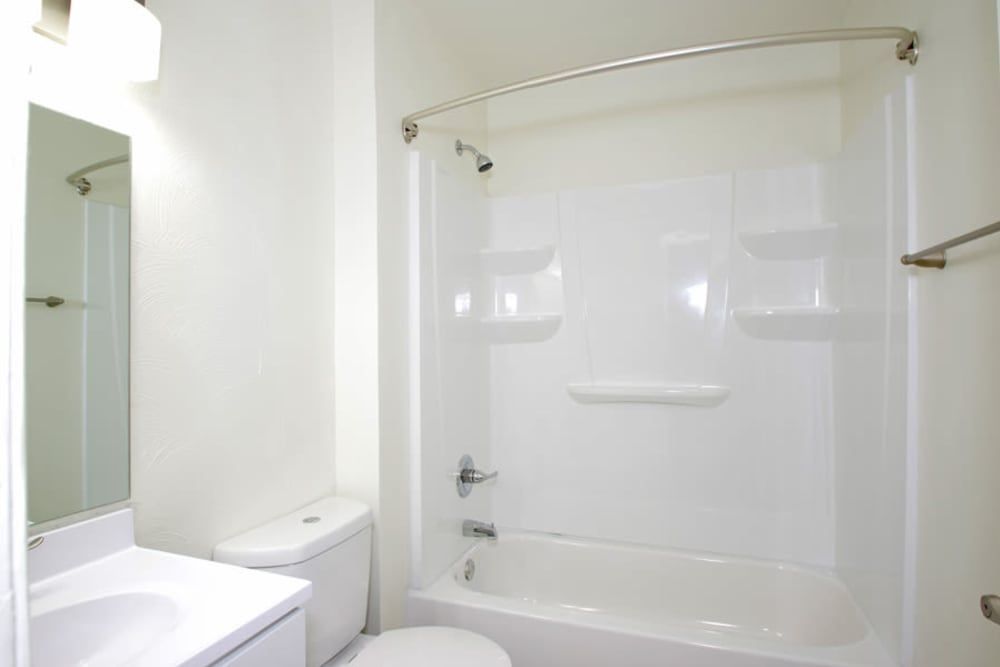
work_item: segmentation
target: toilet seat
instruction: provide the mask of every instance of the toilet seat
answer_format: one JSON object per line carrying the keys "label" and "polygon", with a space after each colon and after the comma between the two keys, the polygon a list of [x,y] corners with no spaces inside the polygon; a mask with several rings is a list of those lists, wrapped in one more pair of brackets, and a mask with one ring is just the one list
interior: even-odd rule
{"label": "toilet seat", "polygon": [[500,646],[485,637],[463,629],[437,626],[428,626],[393,630],[384,632],[366,646],[351,663],[351,667],[471,667],[511,667],[510,658]]}

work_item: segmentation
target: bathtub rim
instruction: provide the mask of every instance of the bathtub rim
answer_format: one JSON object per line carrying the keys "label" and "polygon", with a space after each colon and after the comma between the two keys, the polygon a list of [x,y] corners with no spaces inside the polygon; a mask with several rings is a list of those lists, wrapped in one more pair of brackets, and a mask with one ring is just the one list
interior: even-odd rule
{"label": "bathtub rim", "polygon": [[[407,593],[409,600],[450,605],[544,622],[552,622],[651,640],[686,644],[736,655],[745,654],[764,659],[769,658],[825,667],[893,667],[893,663],[865,614],[832,568],[728,554],[724,554],[546,532],[498,527],[497,542],[484,539],[474,540],[458,558],[423,589],[410,588]],[[480,591],[460,585],[459,580],[466,560],[482,549],[502,543],[506,539],[553,542],[586,548],[591,545],[670,556],[777,569],[819,579],[837,588],[847,597],[864,630],[864,636],[855,642],[829,645],[785,643],[768,638],[677,626],[655,629],[637,620],[606,613],[586,612],[549,603],[541,603]]]}

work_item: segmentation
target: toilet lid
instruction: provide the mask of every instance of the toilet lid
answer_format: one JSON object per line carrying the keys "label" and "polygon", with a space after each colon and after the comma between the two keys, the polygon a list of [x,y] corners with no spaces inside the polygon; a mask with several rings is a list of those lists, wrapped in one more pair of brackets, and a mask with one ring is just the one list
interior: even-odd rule
{"label": "toilet lid", "polygon": [[433,626],[400,629],[384,632],[366,646],[351,663],[351,667],[471,667],[511,667],[510,658],[500,646],[483,636],[457,628]]}

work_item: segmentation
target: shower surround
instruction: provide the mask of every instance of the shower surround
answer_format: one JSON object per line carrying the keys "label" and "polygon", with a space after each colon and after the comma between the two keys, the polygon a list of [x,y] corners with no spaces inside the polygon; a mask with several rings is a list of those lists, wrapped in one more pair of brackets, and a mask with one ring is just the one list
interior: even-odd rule
{"label": "shower surround", "polygon": [[[411,181],[413,352],[418,385],[414,385],[411,621],[466,625],[503,643],[527,665],[575,656],[581,628],[600,633],[609,646],[657,646],[651,655],[698,664],[870,665],[897,662],[903,639],[908,301],[906,275],[895,267],[909,234],[908,90],[891,94],[833,158],[627,185],[570,188],[548,193],[483,197],[467,164],[442,162],[413,154]],[[858,632],[805,640],[770,616],[830,604],[844,612],[826,620],[833,628],[854,625]],[[471,453],[480,469],[500,471],[496,483],[479,485],[463,500],[454,491],[454,472],[461,455]],[[733,579],[740,595],[777,605],[746,603],[747,616],[733,621],[726,608],[702,609],[693,601],[719,600],[718,581]],[[546,571],[539,554],[554,554],[588,586],[538,587]],[[500,540],[477,546],[460,534],[462,519],[496,521]],[[488,590],[464,584],[464,559],[472,558],[479,576],[504,583]],[[639,553],[651,588],[622,586]],[[690,604],[668,604],[682,580]],[[596,646],[582,664],[603,664]],[[497,171],[504,169],[503,152],[493,150]]]}
{"label": "shower surround", "polygon": [[[821,234],[834,215],[824,203],[823,166],[806,166],[692,178],[663,183],[581,190],[548,195],[503,198],[492,201],[491,247],[505,249],[553,245],[559,256],[541,273],[496,277],[496,308],[505,316],[552,312],[563,315],[563,326],[544,342],[491,347],[491,436],[493,464],[507,475],[494,491],[494,516],[500,525],[647,544],[831,565],[833,545],[830,339],[833,331],[817,336],[813,322],[831,312],[829,243],[825,257],[772,261],[748,255],[741,240],[774,229]],[[640,397],[619,403],[617,392],[657,392],[676,399]],[[708,394],[708,405],[688,404]]]}

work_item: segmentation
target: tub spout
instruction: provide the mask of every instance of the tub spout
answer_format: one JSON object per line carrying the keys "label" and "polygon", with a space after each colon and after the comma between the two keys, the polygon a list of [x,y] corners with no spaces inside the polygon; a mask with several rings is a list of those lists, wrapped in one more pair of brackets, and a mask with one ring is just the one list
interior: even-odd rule
{"label": "tub spout", "polygon": [[473,520],[464,520],[462,528],[462,535],[468,537],[486,537],[492,540],[497,539],[497,532],[494,524]]}

